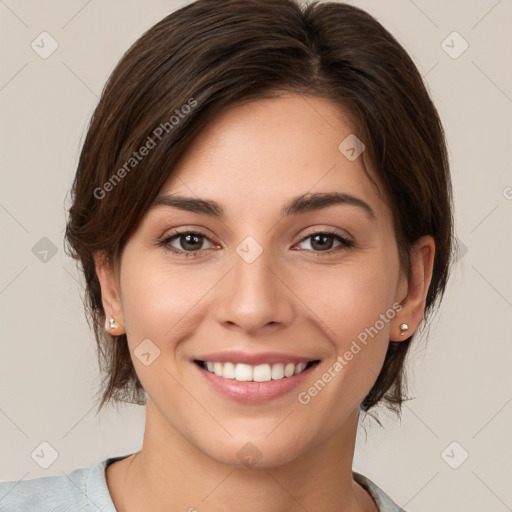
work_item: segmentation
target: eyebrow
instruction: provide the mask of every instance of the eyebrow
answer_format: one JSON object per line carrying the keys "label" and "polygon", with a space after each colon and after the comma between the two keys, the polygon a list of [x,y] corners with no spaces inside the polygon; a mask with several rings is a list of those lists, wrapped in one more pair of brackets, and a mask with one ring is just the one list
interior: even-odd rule
{"label": "eyebrow", "polygon": [[[334,193],[308,193],[296,197],[287,202],[281,210],[281,217],[300,214],[312,211],[316,211],[330,206],[339,205],[346,205],[358,207],[363,210],[370,220],[375,221],[376,216],[371,206],[361,199],[346,193],[332,192]],[[176,195],[162,195],[155,200],[152,207],[164,205],[187,211],[209,215],[218,218],[225,218],[225,213],[223,208],[217,201]]]}

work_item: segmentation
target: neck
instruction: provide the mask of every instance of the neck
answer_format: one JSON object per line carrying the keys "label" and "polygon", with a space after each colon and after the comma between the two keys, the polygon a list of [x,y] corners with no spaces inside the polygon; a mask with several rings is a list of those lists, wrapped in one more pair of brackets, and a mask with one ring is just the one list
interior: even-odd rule
{"label": "neck", "polygon": [[123,461],[123,469],[119,470],[119,484],[115,485],[117,497],[113,502],[119,512],[145,511],[160,512],[172,510],[221,512],[227,510],[243,510],[247,512],[259,512],[263,509],[284,512],[301,512],[305,510],[347,512],[376,512],[377,508],[370,497],[352,478],[352,464],[359,411],[354,411],[339,431],[324,442],[288,462],[270,467],[237,467],[220,462],[210,457],[169,427],[168,423],[158,414],[155,407],[148,402],[146,425],[142,450]]}

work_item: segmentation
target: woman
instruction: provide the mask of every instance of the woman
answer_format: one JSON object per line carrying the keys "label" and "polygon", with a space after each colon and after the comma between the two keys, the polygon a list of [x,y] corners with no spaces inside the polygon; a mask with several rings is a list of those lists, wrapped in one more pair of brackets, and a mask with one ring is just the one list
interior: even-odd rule
{"label": "woman", "polygon": [[105,377],[99,409],[112,400],[146,404],[146,427],[140,452],[106,460],[68,475],[2,483],[2,510],[33,510],[37,507],[106,511],[237,510],[374,512],[403,510],[381,488],[352,468],[359,413],[368,413],[380,403],[399,413],[405,390],[403,362],[415,333],[442,298],[449,274],[453,240],[452,194],[443,130],[435,108],[409,55],[375,19],[360,9],[340,3],[312,3],[302,7],[293,0],[198,0],[166,17],[147,32],[127,52],[110,77],[89,126],[75,178],[66,237],[71,254],[81,263],[87,286],[87,308],[93,324]]}

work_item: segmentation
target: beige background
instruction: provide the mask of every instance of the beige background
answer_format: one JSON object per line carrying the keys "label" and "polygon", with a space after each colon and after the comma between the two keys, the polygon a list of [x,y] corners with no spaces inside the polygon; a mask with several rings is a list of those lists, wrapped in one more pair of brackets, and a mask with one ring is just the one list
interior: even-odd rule
{"label": "beige background", "polygon": [[[358,437],[354,468],[370,477],[409,512],[456,511],[500,512],[512,509],[512,388],[511,384],[512,348],[512,272],[510,267],[512,243],[512,177],[510,161],[512,98],[511,48],[512,4],[509,0],[452,1],[388,0],[351,2],[374,14],[406,47],[422,72],[443,120],[449,145],[455,194],[457,232],[463,248],[441,310],[431,327],[429,340],[418,342],[410,360],[411,393],[417,397],[405,406],[402,423],[382,413],[386,431],[366,419]],[[0,359],[0,480],[11,480],[61,474],[95,463],[104,458],[138,451],[142,440],[144,409],[133,405],[94,416],[93,394],[99,381],[94,340],[84,317],[75,264],[64,255],[62,240],[69,189],[88,121],[107,77],[130,44],[149,27],[185,2],[154,0],[56,0],[42,1],[0,0],[0,175],[0,234],[1,238],[0,303],[2,333]],[[58,42],[58,49],[45,60],[31,48],[31,44],[45,30]],[[46,441],[58,452],[58,457],[48,469],[40,468],[30,456]],[[46,263],[35,257],[45,236],[56,246],[57,254],[48,253]],[[456,59],[447,54],[462,49],[463,39],[452,36],[443,42],[455,30],[470,46]],[[466,450],[470,457],[456,469],[450,468],[460,463]]]}

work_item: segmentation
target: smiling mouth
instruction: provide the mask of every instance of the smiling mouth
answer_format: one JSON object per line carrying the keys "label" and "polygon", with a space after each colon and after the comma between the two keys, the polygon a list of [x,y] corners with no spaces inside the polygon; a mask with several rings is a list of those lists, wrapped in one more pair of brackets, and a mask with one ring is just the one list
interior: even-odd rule
{"label": "smiling mouth", "polygon": [[226,362],[218,362],[195,360],[194,361],[200,368],[225,379],[230,379],[242,382],[267,382],[273,380],[279,380],[286,379],[295,375],[298,375],[319,363],[319,360],[313,360],[308,362],[294,363],[293,362],[268,364],[252,365],[240,363]]}

